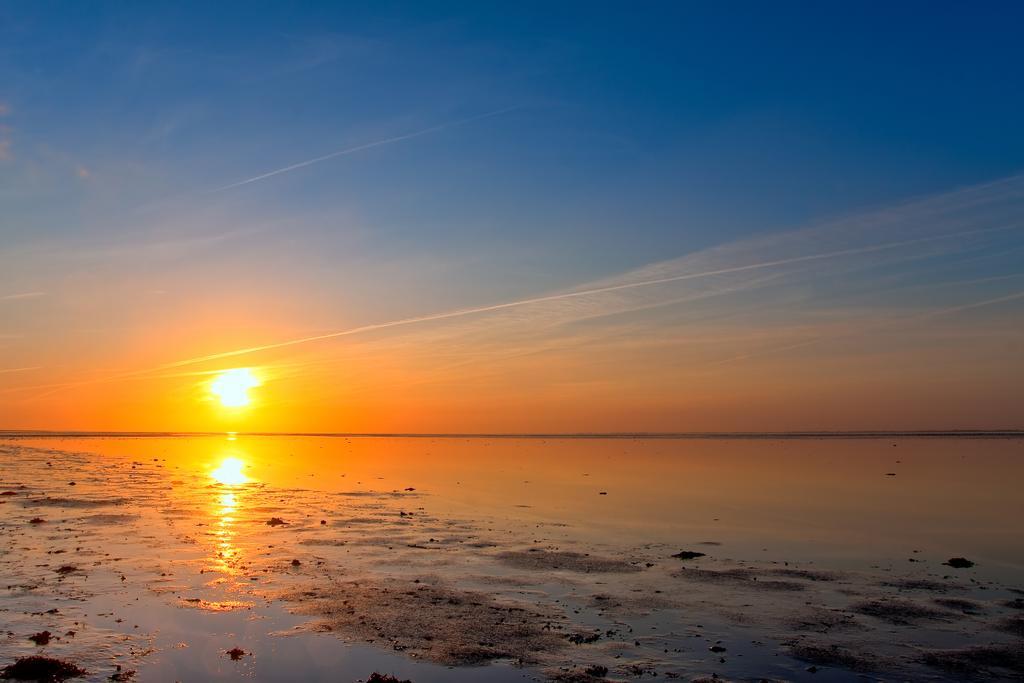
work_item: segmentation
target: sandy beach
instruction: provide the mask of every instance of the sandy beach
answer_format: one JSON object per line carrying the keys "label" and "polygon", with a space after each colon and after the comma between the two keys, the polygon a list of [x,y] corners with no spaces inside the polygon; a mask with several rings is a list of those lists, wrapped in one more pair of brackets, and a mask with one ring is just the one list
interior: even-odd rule
{"label": "sandy beach", "polygon": [[1024,550],[1020,439],[793,439],[600,440],[182,436],[155,438],[8,438],[2,442],[0,594],[0,666],[34,655],[61,659],[85,671],[80,680],[297,680],[360,681],[376,673],[414,681],[589,681],[650,679],[803,680],[953,680],[1024,677]]}

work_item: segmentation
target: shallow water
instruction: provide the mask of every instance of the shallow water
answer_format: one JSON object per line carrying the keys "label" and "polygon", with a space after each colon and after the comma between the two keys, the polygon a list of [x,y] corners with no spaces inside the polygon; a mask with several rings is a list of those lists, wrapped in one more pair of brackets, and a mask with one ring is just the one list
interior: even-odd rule
{"label": "shallow water", "polygon": [[[520,439],[179,436],[134,438],[10,438],[0,441],[0,608],[0,666],[28,653],[67,658],[104,681],[119,665],[143,680],[358,680],[377,670],[417,681],[555,679],[593,666],[608,667],[610,679],[718,676],[728,679],[851,680],[864,676],[944,680],[1024,675],[1019,622],[1024,585],[1024,440],[1012,439]],[[962,555],[976,565],[957,570],[942,563]],[[27,638],[45,629],[55,637],[43,647]],[[706,553],[694,560],[672,558],[681,549]],[[235,662],[225,653],[234,646],[247,652]]]}

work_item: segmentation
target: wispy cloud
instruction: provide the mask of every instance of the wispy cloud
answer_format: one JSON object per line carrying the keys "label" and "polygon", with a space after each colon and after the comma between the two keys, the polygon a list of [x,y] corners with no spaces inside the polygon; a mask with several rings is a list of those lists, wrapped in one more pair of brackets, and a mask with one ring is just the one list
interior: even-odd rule
{"label": "wispy cloud", "polygon": [[[402,349],[408,354],[427,347],[437,357],[512,357],[532,354],[538,349],[561,349],[617,333],[618,324],[599,320],[652,315],[660,311],[672,323],[647,322],[648,327],[625,328],[624,336],[651,335],[668,343],[686,338],[703,339],[731,320],[736,341],[716,354],[716,344],[707,345],[711,356],[694,365],[725,363],[808,346],[895,321],[922,324],[937,317],[1020,299],[1020,294],[992,290],[1013,278],[964,278],[960,268],[980,253],[1007,253],[1006,246],[1024,231],[1024,176],[940,195],[810,228],[732,243],[649,265],[561,292],[362,325],[176,360],[148,368],[116,374],[98,380],[107,382],[161,374],[184,367],[366,335],[364,350],[369,356]],[[772,327],[771,320],[786,321],[796,336],[766,336],[751,331]],[[857,319],[858,301],[877,319],[866,325]],[[940,291],[947,281],[973,281],[977,283]],[[590,320],[586,332],[559,332]],[[830,321],[824,326],[814,319],[826,310]],[[392,343],[378,333],[401,331]],[[903,286],[922,278],[918,291]],[[940,277],[948,269],[955,277]]]}
{"label": "wispy cloud", "polygon": [[[135,235],[131,239],[106,236],[76,241],[42,242],[15,249],[4,255],[8,264],[23,261],[42,261],[46,263],[58,263],[63,267],[75,262],[102,261],[119,259],[128,263],[140,259],[161,256],[172,258],[187,256],[227,243],[245,240],[266,230],[258,225],[216,231],[212,230],[175,233],[167,229],[150,231],[148,235]],[[11,296],[11,298],[26,298],[32,296],[44,296],[42,291]]]}
{"label": "wispy cloud", "polygon": [[465,125],[477,121],[501,115],[521,108],[521,106],[513,106],[443,123],[406,134],[381,139],[335,151],[327,154],[295,163],[213,189],[210,193],[216,193],[243,186],[333,159],[353,154],[362,151],[420,137],[454,127]]}
{"label": "wispy cloud", "polygon": [[462,309],[360,326],[343,330],[244,348],[177,361],[157,368],[161,370],[235,357],[255,353],[421,323],[440,321],[548,303],[558,302],[635,289],[699,279],[798,264],[813,261],[865,254],[919,245],[927,242],[974,235],[985,231],[965,231],[965,232],[899,241],[856,248],[832,251],[752,263],[698,272],[690,272],[658,278],[607,285],[483,306]]}
{"label": "wispy cloud", "polygon": [[820,344],[880,333],[888,329],[921,322],[966,311],[973,310],[1024,299],[1024,290],[1001,296],[938,309],[869,324],[860,324],[849,330],[826,336],[813,336],[780,346],[769,347],[738,355],[725,358],[709,363],[706,367],[714,367],[773,354],[777,354]]}
{"label": "wispy cloud", "polygon": [[[1024,233],[1024,177],[1015,177],[809,228],[735,242],[655,263],[559,292],[355,326],[174,360],[146,368],[88,377],[76,382],[18,389],[49,389],[42,397],[71,387],[168,376],[188,366],[222,367],[224,361],[265,353],[267,357],[245,362],[290,362],[289,378],[320,377],[343,368],[348,388],[361,384],[372,391],[393,381],[415,384],[478,375],[496,377],[523,363],[554,353],[566,377],[587,357],[622,357],[653,378],[666,376],[668,365],[656,372],[647,367],[658,357],[671,365],[671,373],[701,376],[716,368],[813,347],[832,349],[823,343],[854,339],[865,348],[879,343],[878,336],[916,333],[921,327],[939,325],[969,311],[989,311],[1024,300],[1016,278],[1024,273],[1013,251]],[[415,376],[374,372],[381,359],[415,358]],[[993,340],[1019,327],[995,326],[979,338]]]}
{"label": "wispy cloud", "polygon": [[[791,273],[826,262],[833,275],[889,265],[890,269],[918,259],[954,253],[1005,233],[1024,230],[1024,177],[1014,177],[1007,180],[958,191],[826,225],[718,247],[676,259],[660,262],[570,291],[383,322],[180,360],[153,369],[163,370],[400,327],[529,308],[533,322],[544,316],[575,319],[642,308],[651,305],[649,298],[622,300],[612,296],[638,290],[654,290],[655,299],[663,301],[680,294],[676,286],[699,280],[713,280],[718,284],[766,270],[785,270]],[[756,285],[732,282],[725,290],[731,292]],[[565,305],[576,299],[587,305],[566,310]],[[835,247],[807,252],[817,246]],[[774,258],[755,258],[768,253]],[[557,311],[545,307],[558,304]]]}
{"label": "wispy cloud", "polygon": [[6,374],[13,373],[30,371],[34,370],[41,369],[42,366],[29,366],[25,367],[5,368],[0,368],[0,374]]}
{"label": "wispy cloud", "polygon": [[961,312],[1024,299],[1024,291],[1019,291],[992,298],[944,308],[932,311],[928,311],[921,314],[920,319],[926,319],[948,315]]}
{"label": "wispy cloud", "polygon": [[46,292],[36,291],[26,292],[16,293],[0,296],[0,301],[8,301],[30,299],[42,297],[46,295]]}

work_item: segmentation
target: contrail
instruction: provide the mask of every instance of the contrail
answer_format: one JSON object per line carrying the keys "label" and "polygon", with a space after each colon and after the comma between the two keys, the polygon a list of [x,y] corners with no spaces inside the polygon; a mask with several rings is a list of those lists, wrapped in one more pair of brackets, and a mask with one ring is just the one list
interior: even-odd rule
{"label": "contrail", "polygon": [[[102,379],[59,385],[35,398],[40,398],[70,387],[122,380],[192,365],[250,354],[366,333],[391,328],[491,312],[536,304],[646,287],[720,275],[757,270],[779,266],[882,251],[935,241],[1015,228],[1014,225],[964,231],[831,251],[678,275],[610,285],[523,299],[497,304],[468,308],[365,325],[337,331],[185,359],[141,370],[128,372]],[[43,388],[39,387],[26,387],[20,389]]]}
{"label": "contrail", "polygon": [[706,367],[718,366],[762,356],[774,354],[818,344],[829,341],[836,341],[875,332],[907,323],[923,321],[968,310],[980,308],[1020,299],[1024,299],[1024,291],[1018,291],[1010,294],[975,302],[953,306],[921,313],[889,321],[848,332],[831,335],[813,337],[793,343],[767,349],[759,350],[707,363]]}
{"label": "contrail", "polygon": [[446,129],[467,124],[479,120],[496,116],[522,108],[522,104],[476,115],[471,117],[447,122],[402,135],[382,139],[332,152],[328,154],[302,161],[255,176],[210,190],[211,194],[228,190],[329,160],[335,158],[352,154],[356,152],[415,138]]}
{"label": "contrail", "polygon": [[39,369],[43,366],[30,366],[28,367],[20,367],[12,368],[0,369],[0,374],[13,373],[18,372],[29,371]]}
{"label": "contrail", "polygon": [[918,238],[862,247],[845,249],[724,268],[611,285],[524,299],[508,302],[401,319],[351,328],[344,330],[196,357],[162,365],[140,373],[170,369],[178,367],[331,339],[395,327],[484,313],[542,303],[569,299],[714,276],[755,270],[798,263],[881,251],[928,242],[959,237],[1007,228],[988,228],[934,236]]}
{"label": "contrail", "polygon": [[44,292],[26,292],[22,293],[18,293],[0,296],[0,300],[17,300],[41,297],[46,295]]}
{"label": "contrail", "polygon": [[925,319],[992,305],[1024,298],[1024,290],[1006,295],[982,301],[960,305],[934,311],[922,313],[919,317]]}

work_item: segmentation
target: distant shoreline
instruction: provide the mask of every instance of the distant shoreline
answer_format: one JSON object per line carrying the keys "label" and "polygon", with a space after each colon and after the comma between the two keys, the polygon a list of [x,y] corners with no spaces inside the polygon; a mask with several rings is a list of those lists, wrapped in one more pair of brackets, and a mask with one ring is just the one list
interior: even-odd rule
{"label": "distant shoreline", "polygon": [[561,440],[577,439],[670,440],[767,440],[824,439],[1020,439],[1024,438],[1024,429],[1002,430],[946,430],[872,431],[802,431],[780,432],[655,432],[561,433],[383,433],[361,432],[145,432],[26,430],[0,430],[0,438],[155,438],[223,436],[227,435],[276,437],[365,438],[500,439]]}

